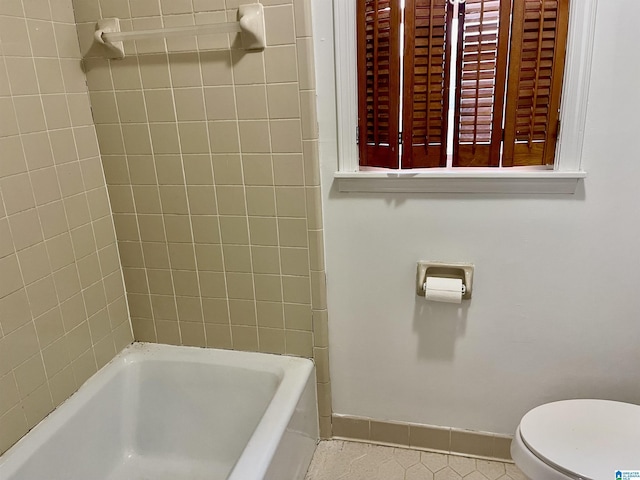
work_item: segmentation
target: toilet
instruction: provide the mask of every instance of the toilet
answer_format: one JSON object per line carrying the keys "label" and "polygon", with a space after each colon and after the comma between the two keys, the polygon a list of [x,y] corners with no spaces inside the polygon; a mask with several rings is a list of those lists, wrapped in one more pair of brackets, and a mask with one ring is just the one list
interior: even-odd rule
{"label": "toilet", "polygon": [[618,471],[640,471],[640,406],[626,403],[604,400],[577,399],[554,402],[542,405],[531,410],[522,418],[511,446],[511,455],[516,465],[530,480],[616,480]]}

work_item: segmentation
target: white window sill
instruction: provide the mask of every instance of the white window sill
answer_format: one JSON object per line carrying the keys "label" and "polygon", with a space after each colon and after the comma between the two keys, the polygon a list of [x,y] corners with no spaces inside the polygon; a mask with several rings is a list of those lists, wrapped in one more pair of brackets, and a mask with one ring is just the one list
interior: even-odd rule
{"label": "white window sill", "polygon": [[579,182],[587,176],[585,171],[554,171],[526,170],[510,171],[491,169],[456,169],[447,169],[412,171],[398,171],[378,170],[354,172],[336,172],[334,176],[341,192],[389,192],[458,193],[493,193],[516,194],[574,194]]}

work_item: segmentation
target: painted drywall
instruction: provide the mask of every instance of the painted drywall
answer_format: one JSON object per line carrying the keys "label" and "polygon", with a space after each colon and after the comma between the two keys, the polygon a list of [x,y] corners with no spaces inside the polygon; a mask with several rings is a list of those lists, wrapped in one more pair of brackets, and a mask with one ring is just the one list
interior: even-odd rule
{"label": "painted drywall", "polygon": [[[373,194],[340,193],[332,176],[337,167],[335,143],[335,103],[333,90],[331,0],[314,0],[314,23],[328,294],[331,371],[334,413],[511,434],[527,409],[552,400],[577,397],[598,397],[640,403],[640,298],[634,273],[640,265],[638,244],[640,191],[637,187],[640,169],[635,141],[638,129],[640,57],[636,53],[635,20],[640,14],[640,3],[629,0],[599,3],[583,162],[588,177],[574,195]],[[415,266],[418,259],[475,263],[474,299],[461,305],[429,304],[415,295]]]}

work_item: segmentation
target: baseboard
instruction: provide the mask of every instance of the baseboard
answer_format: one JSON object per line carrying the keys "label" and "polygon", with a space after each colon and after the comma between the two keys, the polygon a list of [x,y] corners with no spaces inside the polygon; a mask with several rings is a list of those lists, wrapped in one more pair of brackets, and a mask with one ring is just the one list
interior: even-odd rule
{"label": "baseboard", "polygon": [[406,447],[443,453],[465,455],[479,458],[506,461],[511,461],[510,448],[512,437],[498,434],[410,423],[381,421],[369,418],[335,414],[332,417],[332,438],[362,441],[373,443]]}

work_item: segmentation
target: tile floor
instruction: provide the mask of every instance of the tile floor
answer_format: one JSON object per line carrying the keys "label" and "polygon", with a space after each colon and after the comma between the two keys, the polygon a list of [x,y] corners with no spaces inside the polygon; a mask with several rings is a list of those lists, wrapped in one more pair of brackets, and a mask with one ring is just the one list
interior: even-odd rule
{"label": "tile floor", "polygon": [[450,455],[346,441],[331,440],[321,442],[318,446],[305,480],[458,480],[463,478],[467,480],[527,480],[514,464],[482,460],[459,456]]}

